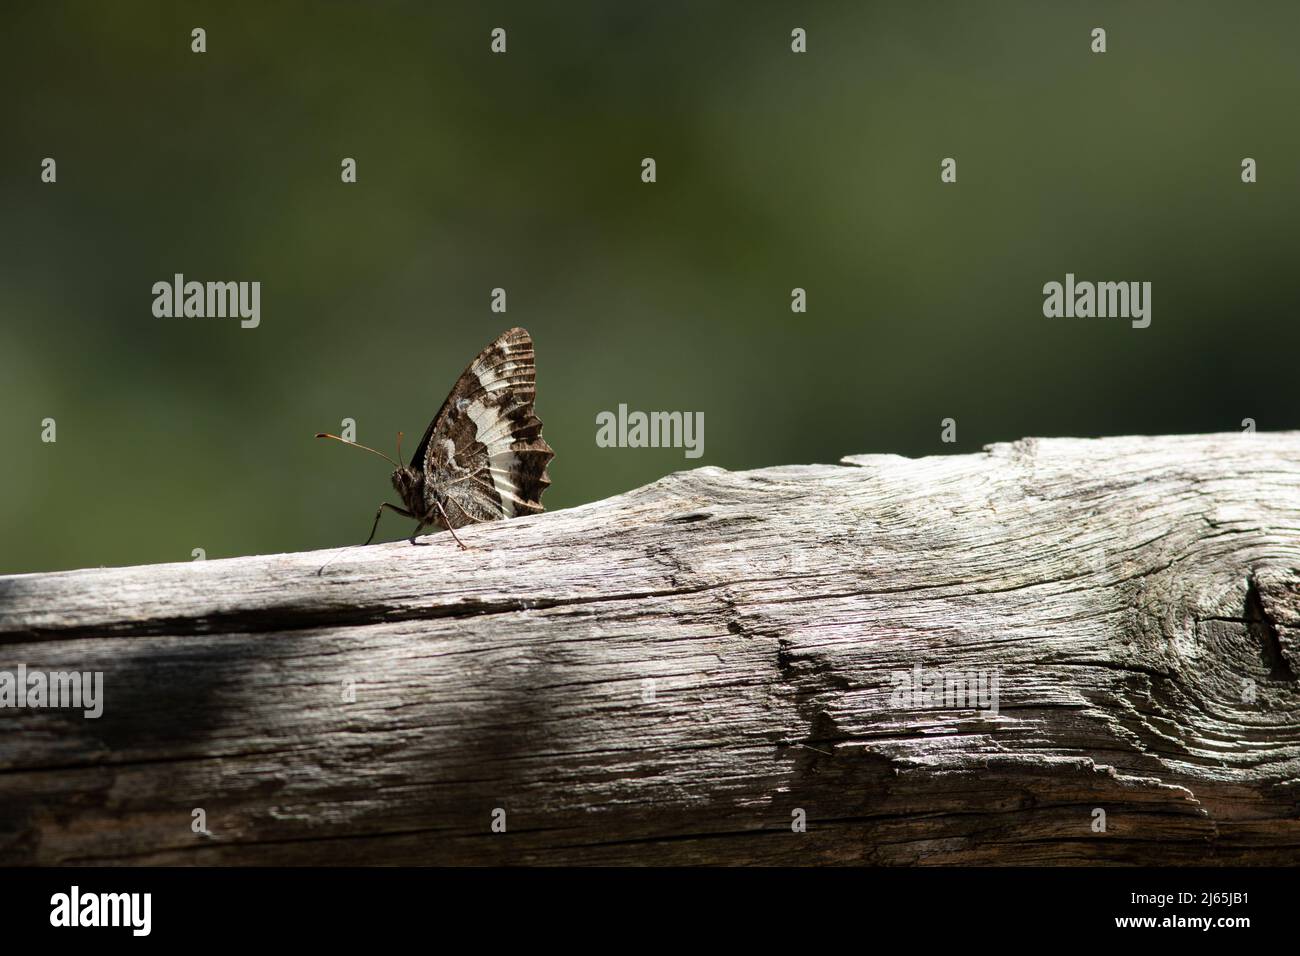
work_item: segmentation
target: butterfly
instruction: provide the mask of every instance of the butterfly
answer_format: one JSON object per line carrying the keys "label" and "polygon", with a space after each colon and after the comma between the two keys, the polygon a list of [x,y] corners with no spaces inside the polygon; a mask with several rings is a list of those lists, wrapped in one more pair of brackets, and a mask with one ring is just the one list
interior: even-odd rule
{"label": "butterfly", "polygon": [[[542,423],[533,410],[536,390],[533,340],[526,330],[516,327],[505,332],[481,351],[460,376],[417,447],[409,465],[404,465],[380,452],[332,434],[318,433],[315,437],[335,439],[381,456],[396,466],[390,478],[404,506],[384,502],[377,511],[367,545],[372,541],[385,508],[419,522],[411,541],[428,525],[448,530],[462,550],[466,547],[454,533],[457,527],[543,512],[541,495],[551,482],[546,468],[555,453],[542,436]],[[401,432],[398,433],[398,454],[401,459]]]}

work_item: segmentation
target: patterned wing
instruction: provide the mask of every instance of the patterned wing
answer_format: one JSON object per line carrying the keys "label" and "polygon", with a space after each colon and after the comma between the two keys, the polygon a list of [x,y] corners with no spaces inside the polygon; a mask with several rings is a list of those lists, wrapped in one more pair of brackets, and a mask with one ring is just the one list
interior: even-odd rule
{"label": "patterned wing", "polygon": [[546,467],[555,454],[541,435],[542,423],[534,413],[535,387],[534,349],[530,334],[522,328],[511,328],[486,347],[464,371],[425,434],[410,464],[415,469],[423,468],[429,510],[436,513],[435,500],[442,503],[452,527],[542,512],[541,495],[550,483]]}

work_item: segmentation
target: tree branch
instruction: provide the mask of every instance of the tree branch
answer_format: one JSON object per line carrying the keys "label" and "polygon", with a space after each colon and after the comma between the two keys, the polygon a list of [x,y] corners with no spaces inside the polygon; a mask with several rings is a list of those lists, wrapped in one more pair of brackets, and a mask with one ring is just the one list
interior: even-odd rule
{"label": "tree branch", "polygon": [[888,863],[1295,863],[1300,839],[1300,433],[1022,441],[966,456],[856,456],[839,465],[683,472],[625,495],[562,512],[463,529],[464,553],[445,534],[345,552],[317,552],[0,578],[0,670],[103,672],[102,717],[70,709],[0,708],[0,863]]}

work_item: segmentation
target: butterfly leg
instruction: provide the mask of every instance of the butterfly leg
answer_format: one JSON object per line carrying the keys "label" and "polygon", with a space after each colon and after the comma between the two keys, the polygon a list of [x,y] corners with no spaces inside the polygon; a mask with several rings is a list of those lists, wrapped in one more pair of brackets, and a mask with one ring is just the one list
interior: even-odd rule
{"label": "butterfly leg", "polygon": [[468,548],[459,538],[456,534],[444,509],[440,502],[435,501],[444,523],[448,531],[450,531],[454,539],[461,550],[468,550]]}
{"label": "butterfly leg", "polygon": [[412,513],[400,507],[384,502],[377,510],[373,526],[369,536],[364,546],[369,545],[374,538],[380,518],[385,508],[390,509],[403,516],[409,518],[415,517]]}

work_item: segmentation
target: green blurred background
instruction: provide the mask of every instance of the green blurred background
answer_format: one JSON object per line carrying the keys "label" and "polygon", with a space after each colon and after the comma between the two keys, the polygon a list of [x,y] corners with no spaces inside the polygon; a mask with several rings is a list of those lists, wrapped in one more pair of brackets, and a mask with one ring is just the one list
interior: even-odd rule
{"label": "green blurred background", "polygon": [[[612,495],[685,467],[831,462],[848,453],[952,454],[1019,437],[1239,430],[1246,416],[1264,430],[1295,427],[1300,186],[1300,7],[1293,3],[952,3],[151,3],[5,4],[0,44],[4,96],[0,167],[0,572],[124,564],[307,549],[361,541],[379,501],[393,498],[385,462],[310,437],[354,417],[360,440],[390,452],[397,430],[417,437],[473,354],[508,325],[525,325],[537,341],[540,415],[556,452],[550,510]],[[1041,285],[1071,271],[1082,279],[1153,281],[1153,325],[1137,331],[1121,320],[1043,318]],[[244,331],[234,319],[154,319],[151,286],[179,271],[192,279],[262,281],[262,326]],[[618,407],[705,412],[705,454],[595,447],[595,414]],[[508,54],[490,54],[489,31],[507,28]],[[940,184],[939,161],[957,158],[958,184]],[[1259,183],[1240,183],[1243,156],[1259,160]],[[808,289],[809,313],[790,313],[792,287]],[[357,158],[359,183],[340,183],[341,158]],[[508,290],[508,315],[489,311],[490,289]],[[1092,27],[1108,29],[1108,53],[1089,52]],[[58,184],[39,182],[43,157],[58,160]],[[388,516],[380,536],[404,537],[410,523]],[[658,183],[639,181],[643,156],[658,160]],[[808,54],[789,51],[794,26],[808,30]],[[207,54],[190,53],[192,27],[207,29]],[[941,418],[957,419],[958,443],[940,442]],[[57,419],[57,444],[39,440],[44,417]]]}

